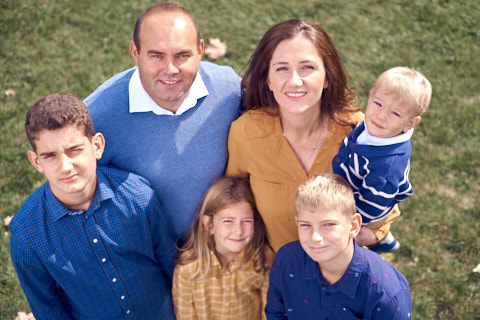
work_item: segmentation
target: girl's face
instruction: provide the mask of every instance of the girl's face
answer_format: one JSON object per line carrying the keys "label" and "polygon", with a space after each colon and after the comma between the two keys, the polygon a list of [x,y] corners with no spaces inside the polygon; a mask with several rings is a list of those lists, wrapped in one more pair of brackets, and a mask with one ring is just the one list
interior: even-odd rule
{"label": "girl's face", "polygon": [[243,201],[231,205],[217,212],[212,219],[206,215],[202,216],[202,221],[205,227],[214,238],[215,248],[218,256],[224,266],[228,265],[252,240],[254,233],[254,214],[248,202]]}

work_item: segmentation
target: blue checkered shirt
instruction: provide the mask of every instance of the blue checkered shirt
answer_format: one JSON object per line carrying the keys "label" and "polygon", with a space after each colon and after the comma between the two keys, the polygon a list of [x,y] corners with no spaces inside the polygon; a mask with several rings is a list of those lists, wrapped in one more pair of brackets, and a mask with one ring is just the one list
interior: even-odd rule
{"label": "blue checkered shirt", "polygon": [[163,221],[157,207],[154,194],[147,181],[141,177],[111,168],[99,167],[97,171],[98,182],[94,198],[87,212],[67,209],[54,197],[47,182],[27,199],[11,221],[11,256],[21,284],[30,304],[33,314],[37,320],[46,319],[174,319],[171,295],[171,278],[174,266],[173,259],[175,252],[174,242],[168,238]]}

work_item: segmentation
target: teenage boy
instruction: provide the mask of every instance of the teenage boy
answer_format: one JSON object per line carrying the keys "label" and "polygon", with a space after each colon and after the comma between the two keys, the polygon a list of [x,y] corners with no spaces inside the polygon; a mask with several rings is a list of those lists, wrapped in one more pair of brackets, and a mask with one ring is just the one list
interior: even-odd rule
{"label": "teenage boy", "polygon": [[11,239],[11,256],[21,284],[36,319],[174,319],[170,287],[175,249],[173,240],[168,237],[156,203],[153,191],[146,180],[136,175],[110,168],[96,166],[96,161],[101,158],[105,144],[103,134],[95,133],[89,111],[82,101],[71,94],[60,93],[50,95],[35,103],[27,113],[25,127],[28,139],[33,149],[27,152],[29,161],[37,170],[45,175],[47,182],[27,198],[10,223]]}
{"label": "teenage boy", "polygon": [[354,240],[361,227],[361,215],[355,212],[355,201],[351,187],[344,179],[335,174],[320,174],[310,178],[298,188],[295,203],[297,214],[295,219],[298,227],[299,241],[291,242],[280,249],[275,257],[270,274],[270,284],[267,296],[266,315],[267,319],[335,319],[411,319],[411,296],[407,280],[400,272],[376,253],[357,245]]}
{"label": "teenage boy", "polygon": [[338,153],[332,160],[333,172],[342,176],[353,188],[358,212],[362,215],[363,226],[357,240],[363,244],[376,244],[369,248],[377,252],[391,252],[397,250],[401,245],[390,232],[378,234],[374,234],[374,230],[384,223],[389,216],[395,204],[405,199],[414,192],[409,180],[411,145],[411,139],[415,127],[421,120],[421,116],[428,108],[432,93],[432,87],[430,83],[422,73],[414,69],[406,67],[395,67],[386,71],[379,76],[370,92],[368,103],[365,112],[365,120],[356,127],[345,139]]}

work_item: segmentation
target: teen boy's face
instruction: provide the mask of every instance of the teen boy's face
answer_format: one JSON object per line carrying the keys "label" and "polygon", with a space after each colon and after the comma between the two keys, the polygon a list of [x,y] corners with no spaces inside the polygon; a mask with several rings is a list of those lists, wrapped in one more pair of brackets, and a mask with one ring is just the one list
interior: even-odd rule
{"label": "teen boy's face", "polygon": [[365,112],[365,122],[369,133],[373,136],[383,138],[388,138],[393,137],[405,132],[414,127],[420,122],[421,118],[415,115],[410,105],[403,103],[393,94],[387,94],[381,87],[373,91],[370,92],[368,103]]}
{"label": "teen boy's face", "polygon": [[297,224],[300,243],[305,252],[322,267],[322,264],[337,265],[342,265],[349,259],[351,259],[354,249],[352,240],[358,232],[361,226],[361,218],[358,213],[349,218],[344,214],[340,212],[326,208],[317,210],[313,212],[306,210],[298,210],[297,215],[295,219]]}
{"label": "teen boy's face", "polygon": [[73,125],[69,125],[57,130],[42,130],[35,141],[36,145],[36,151],[28,150],[28,157],[33,166],[40,172],[45,174],[52,192],[59,201],[69,208],[86,210],[94,196],[96,185],[96,161],[101,158],[104,147],[104,138],[99,132],[93,137],[91,142],[85,135],[84,132]]}

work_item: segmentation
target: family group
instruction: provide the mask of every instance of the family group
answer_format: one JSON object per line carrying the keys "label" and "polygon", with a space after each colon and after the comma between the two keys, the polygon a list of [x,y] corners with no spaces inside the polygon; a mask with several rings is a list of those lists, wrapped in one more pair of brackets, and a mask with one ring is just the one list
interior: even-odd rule
{"label": "family group", "polygon": [[420,71],[397,65],[381,74],[372,86],[364,113],[356,104],[356,92],[348,86],[346,69],[331,39],[318,24],[295,18],[272,26],[259,41],[242,78],[231,68],[202,60],[205,46],[192,13],[175,3],[162,3],[149,8],[137,19],[129,49],[136,66],[111,77],[83,101],[71,93],[53,93],[36,102],[26,114],[25,130],[32,149],[27,151],[29,161],[48,181],[27,198],[10,223],[12,260],[35,319],[242,319],[411,319],[412,303],[407,278],[377,253],[396,251],[400,244],[389,229],[400,214],[397,204],[414,192],[409,181],[411,138],[430,102],[432,87]]}

